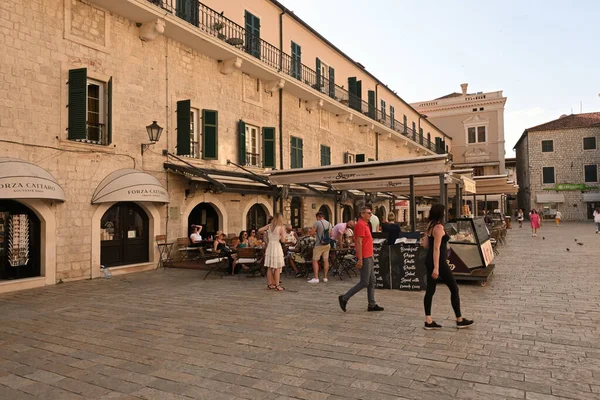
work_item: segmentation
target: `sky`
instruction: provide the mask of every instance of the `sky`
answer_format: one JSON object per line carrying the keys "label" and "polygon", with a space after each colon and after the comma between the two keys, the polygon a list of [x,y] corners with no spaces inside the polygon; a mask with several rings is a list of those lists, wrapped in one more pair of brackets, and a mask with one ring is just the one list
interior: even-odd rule
{"label": "sky", "polygon": [[469,83],[468,93],[502,90],[506,98],[505,115],[506,157],[514,157],[513,147],[525,129],[556,119],[563,114],[600,111],[600,0],[551,1],[531,0],[431,0],[426,2],[398,0],[279,0],[288,8],[397,93],[408,103],[437,98],[449,93],[461,91],[460,83]]}

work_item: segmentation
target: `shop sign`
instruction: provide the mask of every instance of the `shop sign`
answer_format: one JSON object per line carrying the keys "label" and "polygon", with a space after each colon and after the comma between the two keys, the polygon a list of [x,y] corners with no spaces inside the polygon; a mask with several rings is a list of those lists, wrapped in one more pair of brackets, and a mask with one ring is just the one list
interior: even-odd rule
{"label": "shop sign", "polygon": [[57,183],[35,177],[8,177],[4,178],[0,178],[0,198],[10,199],[19,198],[57,199],[60,200],[64,200],[64,193],[62,189]]}
{"label": "shop sign", "polygon": [[596,190],[599,188],[596,186],[588,186],[585,184],[570,184],[564,183],[566,184],[556,184],[554,187],[550,188],[545,188],[542,190],[564,191],[579,191],[592,190]]}

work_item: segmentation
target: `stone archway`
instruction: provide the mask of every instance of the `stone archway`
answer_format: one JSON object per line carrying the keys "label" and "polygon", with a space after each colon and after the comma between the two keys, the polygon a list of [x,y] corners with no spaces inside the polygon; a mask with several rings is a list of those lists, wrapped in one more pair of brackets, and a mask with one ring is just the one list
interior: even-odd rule
{"label": "stone archway", "polygon": [[181,235],[187,237],[189,234],[189,228],[188,219],[194,208],[201,203],[208,203],[214,208],[218,216],[219,222],[218,230],[225,232],[228,232],[229,227],[229,223],[225,205],[219,200],[217,196],[210,193],[206,193],[202,195],[193,198],[187,206],[185,211],[182,216],[182,220]]}
{"label": "stone archway", "polygon": [[257,207],[261,207],[266,214],[265,223],[266,225],[266,218],[273,215],[273,211],[272,206],[265,197],[259,196],[254,200],[247,203],[244,209],[242,214],[243,218],[242,220],[246,224],[240,228],[243,230],[248,230],[253,228],[257,229],[263,226],[258,226],[254,227],[249,225],[249,214],[254,211],[250,211]]}
{"label": "stone archway", "polygon": [[329,206],[325,204],[321,205],[318,211],[323,213],[324,215],[324,219],[328,221],[333,224],[332,215],[331,210]]}

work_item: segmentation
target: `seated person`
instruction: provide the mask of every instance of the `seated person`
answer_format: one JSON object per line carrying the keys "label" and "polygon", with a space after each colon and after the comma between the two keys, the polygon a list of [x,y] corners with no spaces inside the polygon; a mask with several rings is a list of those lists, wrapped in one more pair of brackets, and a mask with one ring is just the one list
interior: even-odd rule
{"label": "seated person", "polygon": [[255,247],[260,246],[260,242],[256,235],[256,229],[251,229],[248,238],[248,243],[249,247]]}
{"label": "seated person", "polygon": [[400,225],[395,222],[395,215],[392,211],[388,215],[387,219],[389,222],[382,223],[382,232],[386,233],[387,243],[391,245],[395,243],[399,236],[401,231]]}
{"label": "seated person", "polygon": [[243,230],[242,230],[239,235],[238,240],[239,238],[239,242],[236,247],[237,248],[242,248],[249,247],[249,242],[248,235],[247,231]]}
{"label": "seated person", "polygon": [[284,253],[287,248],[287,253],[285,257],[286,259],[286,265],[288,260],[292,257],[294,253],[293,248],[297,245],[298,237],[295,231],[293,230],[292,225],[288,224],[286,227],[285,240],[283,249]]}
{"label": "seated person", "polygon": [[202,225],[192,225],[192,232],[189,237],[192,244],[193,245],[199,243],[203,240],[201,235],[199,234],[202,230]]}
{"label": "seated person", "polygon": [[312,260],[305,260],[303,256],[309,248],[314,248],[316,239],[311,235],[312,228],[308,227],[304,227],[302,231],[302,236],[297,242],[296,246],[290,250],[294,252],[293,256],[289,259],[290,265],[296,274],[296,277],[301,277],[302,275],[299,271],[297,267],[297,263],[306,264],[310,262],[312,266]]}
{"label": "seated person", "polygon": [[[237,249],[249,247],[249,243],[247,231],[243,230],[242,230],[239,235],[238,240],[234,248]],[[232,254],[233,263],[232,264],[232,275],[236,273],[237,273],[238,269],[237,262],[238,257],[237,254]],[[241,267],[244,270],[250,270],[247,266],[242,264]]]}

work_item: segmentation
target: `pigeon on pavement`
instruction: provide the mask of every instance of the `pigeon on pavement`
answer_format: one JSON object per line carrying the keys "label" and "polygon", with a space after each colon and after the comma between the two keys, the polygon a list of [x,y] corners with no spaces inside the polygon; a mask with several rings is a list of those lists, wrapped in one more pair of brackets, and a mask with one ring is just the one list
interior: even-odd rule
{"label": "pigeon on pavement", "polygon": [[583,246],[584,244],[585,243],[577,242],[578,245]]}
{"label": "pigeon on pavement", "polygon": [[569,247],[568,249],[567,247],[566,251],[570,251]]}

